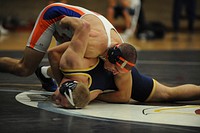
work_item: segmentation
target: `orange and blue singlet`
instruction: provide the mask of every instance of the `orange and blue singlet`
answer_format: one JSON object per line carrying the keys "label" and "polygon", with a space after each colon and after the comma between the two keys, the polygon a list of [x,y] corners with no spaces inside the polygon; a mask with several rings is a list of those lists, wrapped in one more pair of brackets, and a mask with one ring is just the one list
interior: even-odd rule
{"label": "orange and blue singlet", "polygon": [[[66,37],[70,39],[72,38],[73,34],[73,30],[69,28],[70,29],[62,29],[59,25],[60,20],[65,16],[67,16],[81,18],[85,15],[87,14],[91,14],[96,16],[103,24],[104,28],[105,28],[108,39],[108,48],[111,44],[110,32],[112,28],[113,29],[118,33],[111,23],[104,17],[101,15],[81,7],[77,6],[70,5],[61,3],[53,3],[44,8],[40,13],[38,17],[33,30],[29,38],[27,43],[27,47],[29,47],[38,51],[42,52],[46,52],[49,47],[50,44],[53,36],[56,31],[59,35],[61,35],[65,34]],[[58,45],[62,42],[57,42],[57,46]]]}
{"label": "orange and blue singlet", "polygon": [[31,34],[27,43],[27,46],[41,52],[46,52],[51,42],[54,32],[57,31],[60,35],[64,33],[70,38],[72,37],[72,31],[65,29],[66,30],[61,29],[59,25],[59,21],[65,16],[69,16],[81,18],[80,17],[88,11],[84,9],[84,10],[80,7],[75,7],[73,6],[60,3],[55,3],[50,5],[49,5],[42,10],[38,17],[33,30]]}

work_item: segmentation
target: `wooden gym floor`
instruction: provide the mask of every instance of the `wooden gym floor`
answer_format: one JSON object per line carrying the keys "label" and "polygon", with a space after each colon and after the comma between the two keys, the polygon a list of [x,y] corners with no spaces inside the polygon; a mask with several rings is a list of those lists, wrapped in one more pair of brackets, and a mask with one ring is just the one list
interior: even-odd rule
{"label": "wooden gym floor", "polygon": [[[148,41],[144,40],[139,40],[134,37],[130,38],[128,41],[133,44],[139,49],[137,50],[200,50],[200,31],[196,32],[192,35],[188,34],[184,32],[179,34],[178,36],[178,40],[175,41],[171,38],[173,38],[173,33],[169,32],[167,32],[164,38],[165,39],[160,39]],[[30,31],[25,31],[21,32],[11,32],[10,34],[6,35],[1,35],[0,38],[0,50],[23,50],[26,44],[28,38],[30,34]],[[56,41],[52,41],[52,45],[50,46],[54,46],[55,42]]]}

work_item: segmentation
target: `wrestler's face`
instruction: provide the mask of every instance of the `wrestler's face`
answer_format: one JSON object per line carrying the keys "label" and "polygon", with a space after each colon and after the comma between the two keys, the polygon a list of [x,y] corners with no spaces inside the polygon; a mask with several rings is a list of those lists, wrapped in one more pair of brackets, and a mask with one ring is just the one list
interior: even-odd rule
{"label": "wrestler's face", "polygon": [[122,53],[119,47],[119,44],[115,45],[115,46],[108,49],[106,54],[107,54],[105,59],[104,57],[104,68],[110,71],[115,75],[119,73],[125,73],[130,71],[135,64],[132,63],[128,61],[124,58],[122,57]]}
{"label": "wrestler's face", "polygon": [[107,70],[112,72],[114,76],[115,75],[119,73],[127,73],[122,69],[118,66],[118,65],[110,63],[108,60],[105,60],[104,64],[104,68]]}
{"label": "wrestler's face", "polygon": [[61,106],[65,108],[69,108],[70,106],[70,104],[65,96],[64,96],[59,92],[59,88],[53,93],[52,97],[51,97],[54,103]]}

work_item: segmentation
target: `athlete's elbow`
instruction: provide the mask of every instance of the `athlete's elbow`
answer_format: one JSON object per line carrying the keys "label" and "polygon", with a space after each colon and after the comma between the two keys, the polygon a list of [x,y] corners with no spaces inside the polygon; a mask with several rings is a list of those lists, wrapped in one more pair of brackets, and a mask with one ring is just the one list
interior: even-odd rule
{"label": "athlete's elbow", "polygon": [[47,53],[49,59],[51,59],[55,58],[55,52],[52,50],[48,50]]}
{"label": "athlete's elbow", "polygon": [[85,21],[83,23],[85,24],[83,24],[86,29],[90,30],[91,27],[89,22]]}
{"label": "athlete's elbow", "polygon": [[51,61],[55,61],[60,60],[60,57],[58,52],[53,49],[51,49],[47,51],[48,59]]}
{"label": "athlete's elbow", "polygon": [[131,98],[123,98],[119,101],[121,101],[121,103],[128,103],[130,99]]}
{"label": "athlete's elbow", "polygon": [[122,103],[128,103],[130,99],[131,98],[125,95],[120,95],[119,97],[119,101]]}
{"label": "athlete's elbow", "polygon": [[79,30],[84,31],[86,33],[90,31],[91,27],[89,23],[90,22],[85,21],[87,20],[82,20],[82,24],[79,26]]}

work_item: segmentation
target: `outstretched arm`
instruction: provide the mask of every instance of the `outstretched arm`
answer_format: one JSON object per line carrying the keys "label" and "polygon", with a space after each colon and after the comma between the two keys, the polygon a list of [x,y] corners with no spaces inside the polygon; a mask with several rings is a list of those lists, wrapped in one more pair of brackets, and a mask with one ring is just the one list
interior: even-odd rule
{"label": "outstretched arm", "polygon": [[127,73],[117,74],[115,77],[115,82],[118,89],[117,91],[116,91],[105,93],[100,94],[97,98],[99,100],[107,102],[118,103],[125,103],[129,102],[131,96],[132,86],[132,81],[131,72],[129,72]]}

